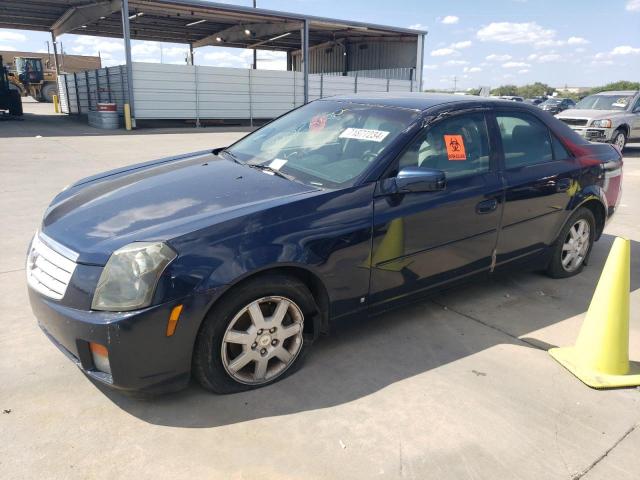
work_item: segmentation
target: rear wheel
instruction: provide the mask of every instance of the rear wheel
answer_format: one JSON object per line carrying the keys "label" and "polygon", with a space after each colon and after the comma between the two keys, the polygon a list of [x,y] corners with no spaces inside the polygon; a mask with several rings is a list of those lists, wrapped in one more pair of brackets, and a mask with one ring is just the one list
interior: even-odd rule
{"label": "rear wheel", "polygon": [[315,314],[315,303],[307,287],[295,278],[279,275],[268,275],[251,280],[232,291],[208,314],[198,335],[194,355],[194,375],[203,387],[213,392],[222,394],[238,392],[267,385],[283,378],[297,369],[312,338],[304,335],[304,322]]}
{"label": "rear wheel", "polygon": [[9,104],[8,106],[9,114],[15,116],[19,116],[23,115],[22,103],[21,102],[21,97],[18,91],[10,90],[9,93]]}
{"label": "rear wheel", "polygon": [[623,130],[619,129],[614,132],[611,143],[618,147],[621,151],[623,150],[626,144],[627,139],[626,134]]}
{"label": "rear wheel", "polygon": [[40,97],[37,101],[52,103],[53,101],[53,95],[57,95],[57,89],[54,83],[48,83],[43,86]]}
{"label": "rear wheel", "polygon": [[573,214],[567,223],[563,228],[554,245],[554,250],[552,258],[547,269],[547,274],[553,278],[566,278],[577,274],[581,272],[588,259],[595,238],[596,228],[595,218],[592,212],[588,208],[581,207]]}

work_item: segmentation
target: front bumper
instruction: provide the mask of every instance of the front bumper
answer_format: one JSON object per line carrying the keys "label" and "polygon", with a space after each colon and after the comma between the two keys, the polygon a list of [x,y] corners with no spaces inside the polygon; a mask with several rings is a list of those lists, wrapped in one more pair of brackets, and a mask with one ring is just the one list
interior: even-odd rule
{"label": "front bumper", "polygon": [[600,142],[604,143],[612,141],[613,132],[616,130],[612,128],[584,127],[570,126],[574,131],[587,140],[594,142]]}
{"label": "front bumper", "polygon": [[[29,294],[31,306],[41,328],[51,341],[88,376],[110,387],[123,390],[156,393],[179,390],[188,384],[190,376],[192,352],[197,333],[208,304],[208,295],[198,295],[132,312],[101,312],[74,309],[47,298],[29,288]],[[88,342],[94,342],[105,346],[108,350],[111,374],[99,371],[94,364]],[[174,336],[166,337],[166,326],[172,308],[182,302],[184,307]]]}

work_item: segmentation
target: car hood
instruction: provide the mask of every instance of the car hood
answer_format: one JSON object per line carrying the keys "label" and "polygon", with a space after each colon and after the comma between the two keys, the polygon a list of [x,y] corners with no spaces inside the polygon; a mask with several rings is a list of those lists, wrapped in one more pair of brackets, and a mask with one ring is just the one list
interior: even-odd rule
{"label": "car hood", "polygon": [[43,233],[79,254],[78,262],[82,263],[104,265],[113,251],[133,241],[163,241],[247,213],[290,201],[290,197],[318,190],[314,188],[251,168],[217,156],[209,152],[165,160],[95,176],[80,182],[56,197],[45,213],[41,229]]}
{"label": "car hood", "polygon": [[556,116],[556,118],[575,118],[595,120],[596,119],[605,119],[609,118],[613,115],[617,115],[624,114],[624,111],[614,110],[606,110],[584,109],[567,109]]}

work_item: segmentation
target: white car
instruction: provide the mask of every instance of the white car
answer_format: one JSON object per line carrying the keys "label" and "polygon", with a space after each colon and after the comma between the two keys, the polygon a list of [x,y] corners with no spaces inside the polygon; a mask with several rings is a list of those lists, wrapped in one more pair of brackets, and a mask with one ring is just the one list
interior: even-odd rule
{"label": "white car", "polygon": [[556,117],[586,139],[595,142],[607,142],[615,145],[622,150],[629,140],[640,141],[640,91],[609,91],[595,94],[586,97],[576,104],[575,108],[569,109],[559,113]]}

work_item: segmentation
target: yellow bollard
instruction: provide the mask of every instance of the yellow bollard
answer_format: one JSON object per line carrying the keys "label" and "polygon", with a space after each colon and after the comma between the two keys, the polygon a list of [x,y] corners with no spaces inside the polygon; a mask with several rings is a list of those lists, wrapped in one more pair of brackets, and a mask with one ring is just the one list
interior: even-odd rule
{"label": "yellow bollard", "polygon": [[54,108],[54,112],[56,113],[60,113],[58,97],[58,95],[52,95],[52,97]]}
{"label": "yellow bollard", "polygon": [[630,243],[628,239],[616,238],[604,267],[575,346],[550,349],[549,354],[587,385],[597,389],[640,386],[640,362],[629,362],[630,264]]}
{"label": "yellow bollard", "polygon": [[127,102],[124,105],[124,114],[125,126],[126,130],[132,130],[131,114],[130,110],[130,106]]}

